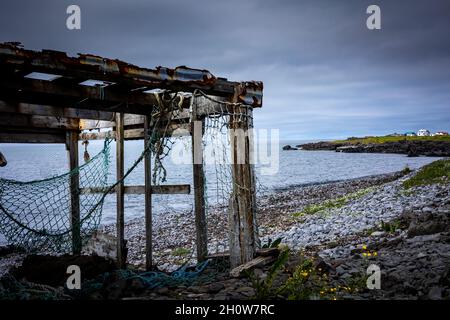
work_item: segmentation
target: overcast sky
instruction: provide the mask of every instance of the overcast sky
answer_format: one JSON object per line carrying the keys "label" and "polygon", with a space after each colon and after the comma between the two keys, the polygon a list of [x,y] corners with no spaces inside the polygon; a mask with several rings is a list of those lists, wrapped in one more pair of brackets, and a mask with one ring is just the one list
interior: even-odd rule
{"label": "overcast sky", "polygon": [[[15,0],[0,2],[0,41],[20,41],[28,48],[61,50],[71,54],[90,53],[122,60],[145,67],[185,65],[209,70],[215,75],[234,80],[259,80],[264,82],[264,104],[262,109],[255,111],[255,125],[259,128],[279,128],[282,139],[341,138],[351,136],[402,132],[424,128],[450,131],[450,0],[397,0],[381,1],[351,0],[347,1],[299,0],[286,1],[250,0],[155,0],[27,1]],[[81,31],[71,31],[66,28],[66,7],[71,4],[78,4],[81,8],[82,20]],[[368,30],[366,26],[366,9],[371,4],[380,5],[382,15],[382,30]]]}

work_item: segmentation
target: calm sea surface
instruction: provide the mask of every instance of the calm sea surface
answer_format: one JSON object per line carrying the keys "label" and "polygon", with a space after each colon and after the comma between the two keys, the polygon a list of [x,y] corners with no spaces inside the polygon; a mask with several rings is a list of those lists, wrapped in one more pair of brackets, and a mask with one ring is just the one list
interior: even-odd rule
{"label": "calm sea surface", "polygon": [[[278,189],[298,185],[345,179],[392,172],[400,170],[407,166],[411,168],[417,168],[437,159],[425,157],[409,158],[403,155],[385,154],[350,154],[325,151],[281,151],[281,147],[286,144],[296,145],[300,141],[292,142],[285,141],[279,144],[279,159],[273,158],[269,174],[262,174],[261,169],[269,166],[257,164],[256,168],[260,190],[266,192],[274,192]],[[12,144],[0,144],[0,149],[8,159],[8,165],[0,169],[0,177],[24,181],[47,178],[67,172],[67,155],[64,145]],[[169,211],[191,209],[193,205],[193,195],[153,195],[153,209],[156,215]],[[175,164],[169,159],[165,163],[168,173],[166,184],[192,184],[192,166],[185,164]],[[135,195],[126,195],[125,210],[126,220],[143,216],[144,201],[143,196]],[[206,172],[208,199],[209,203],[217,202],[217,195],[224,190],[217,182],[215,174],[217,166],[207,165]],[[143,141],[127,141],[125,145],[125,170],[132,164],[142,151]],[[115,221],[115,196],[110,194],[107,198],[104,208],[102,221],[107,224]],[[144,183],[143,165],[141,163],[126,180],[126,184],[138,185]],[[89,145],[88,149],[92,158],[102,147],[102,142],[94,141]],[[115,147],[113,142],[111,153],[110,182],[114,181],[115,163],[114,164]],[[189,145],[188,141],[180,141],[181,148],[187,150]],[[83,163],[82,156],[83,152],[80,145],[80,163]],[[278,150],[274,150],[272,155],[276,155]],[[185,152],[189,158],[190,152]]]}

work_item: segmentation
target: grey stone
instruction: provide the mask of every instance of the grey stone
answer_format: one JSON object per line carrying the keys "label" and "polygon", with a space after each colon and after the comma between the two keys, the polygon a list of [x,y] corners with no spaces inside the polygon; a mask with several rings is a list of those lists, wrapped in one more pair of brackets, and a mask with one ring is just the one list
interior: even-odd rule
{"label": "grey stone", "polygon": [[159,294],[164,295],[168,293],[169,291],[170,290],[166,287],[161,287],[163,288],[159,288],[155,291]]}
{"label": "grey stone", "polygon": [[405,240],[409,243],[419,243],[431,241],[437,241],[440,239],[441,235],[439,233],[437,234],[426,235],[420,236],[418,236]]}
{"label": "grey stone", "polygon": [[432,300],[441,300],[442,298],[442,288],[440,287],[435,286],[431,288],[428,294],[428,298]]}
{"label": "grey stone", "polygon": [[217,283],[212,283],[206,287],[208,293],[213,293],[211,294],[217,293],[223,289],[225,287],[223,283],[215,282]]}
{"label": "grey stone", "polygon": [[376,237],[380,237],[385,235],[387,233],[383,231],[376,231],[372,233],[371,232],[371,236]]}

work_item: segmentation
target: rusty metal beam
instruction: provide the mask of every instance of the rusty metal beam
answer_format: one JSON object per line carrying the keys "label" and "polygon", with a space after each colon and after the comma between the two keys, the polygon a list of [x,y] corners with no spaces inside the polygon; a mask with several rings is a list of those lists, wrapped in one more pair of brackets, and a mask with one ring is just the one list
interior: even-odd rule
{"label": "rusty metal beam", "polygon": [[90,79],[131,84],[136,87],[155,88],[167,88],[175,90],[192,91],[196,89],[201,89],[206,92],[222,96],[227,96],[233,93],[236,83],[230,82],[225,79],[215,77],[207,70],[194,69],[182,66],[173,69],[162,67],[158,67],[154,69],[142,68],[120,61],[87,54],[81,54],[77,57],[69,57],[66,53],[48,50],[38,51],[27,50],[11,44],[0,44],[0,64],[6,64],[15,68],[32,72],[38,72],[49,73],[64,76],[72,76],[81,77],[86,80]]}
{"label": "rusty metal beam", "polygon": [[156,88],[190,92],[199,89],[208,94],[219,96],[228,97],[234,94],[237,87],[241,88],[238,97],[238,101],[257,107],[262,105],[262,93],[263,87],[261,82],[232,82],[222,78],[217,78],[206,70],[194,69],[183,66],[174,68],[158,67],[154,69],[142,68],[119,60],[115,60],[87,54],[80,54],[76,57],[69,57],[66,53],[49,50],[35,51],[23,49],[19,45],[11,43],[2,43],[0,47],[0,69],[3,73],[7,71],[22,75],[33,72],[39,72],[86,80],[90,79],[111,82],[131,88],[137,92]]}

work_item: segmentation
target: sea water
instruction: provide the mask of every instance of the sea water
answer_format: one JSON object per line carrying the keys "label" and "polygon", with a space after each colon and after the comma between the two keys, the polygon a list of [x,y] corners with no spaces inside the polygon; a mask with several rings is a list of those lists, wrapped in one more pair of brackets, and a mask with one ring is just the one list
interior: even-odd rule
{"label": "sea water", "polygon": [[[399,171],[407,166],[412,169],[418,168],[437,159],[429,157],[420,157],[410,158],[404,155],[390,154],[339,153],[331,151],[281,151],[282,146],[286,144],[297,145],[300,141],[282,141],[276,149],[279,154],[276,174],[266,175],[261,174],[260,164],[255,165],[258,181],[258,190],[264,192],[276,192],[276,190],[306,184],[320,183]],[[0,167],[0,177],[10,179],[25,181],[47,178],[65,173],[68,169],[67,153],[63,144],[0,144],[0,149],[7,159],[8,163],[6,167]],[[153,212],[155,216],[168,212],[193,209],[193,194],[188,195],[153,195]],[[167,173],[167,181],[163,184],[191,184],[192,191],[192,165],[184,164],[174,164],[169,156],[164,163]],[[215,176],[216,167],[212,165],[205,165],[206,174],[208,202],[213,204],[219,200],[227,190],[217,180]],[[144,195],[125,195],[125,219],[129,220],[144,216]],[[143,151],[143,141],[126,141],[125,146],[125,172]],[[115,195],[107,195],[103,210],[102,223],[106,224],[115,222]],[[126,185],[144,185],[144,174],[143,165],[141,162],[125,181]],[[111,162],[109,178],[110,183],[115,180],[115,146],[113,141],[111,148]],[[102,149],[103,143],[99,141],[92,141],[87,148],[92,157]],[[80,164],[84,163],[83,156],[84,147],[80,145]],[[190,142],[186,141],[179,141],[185,149],[189,149]]]}

